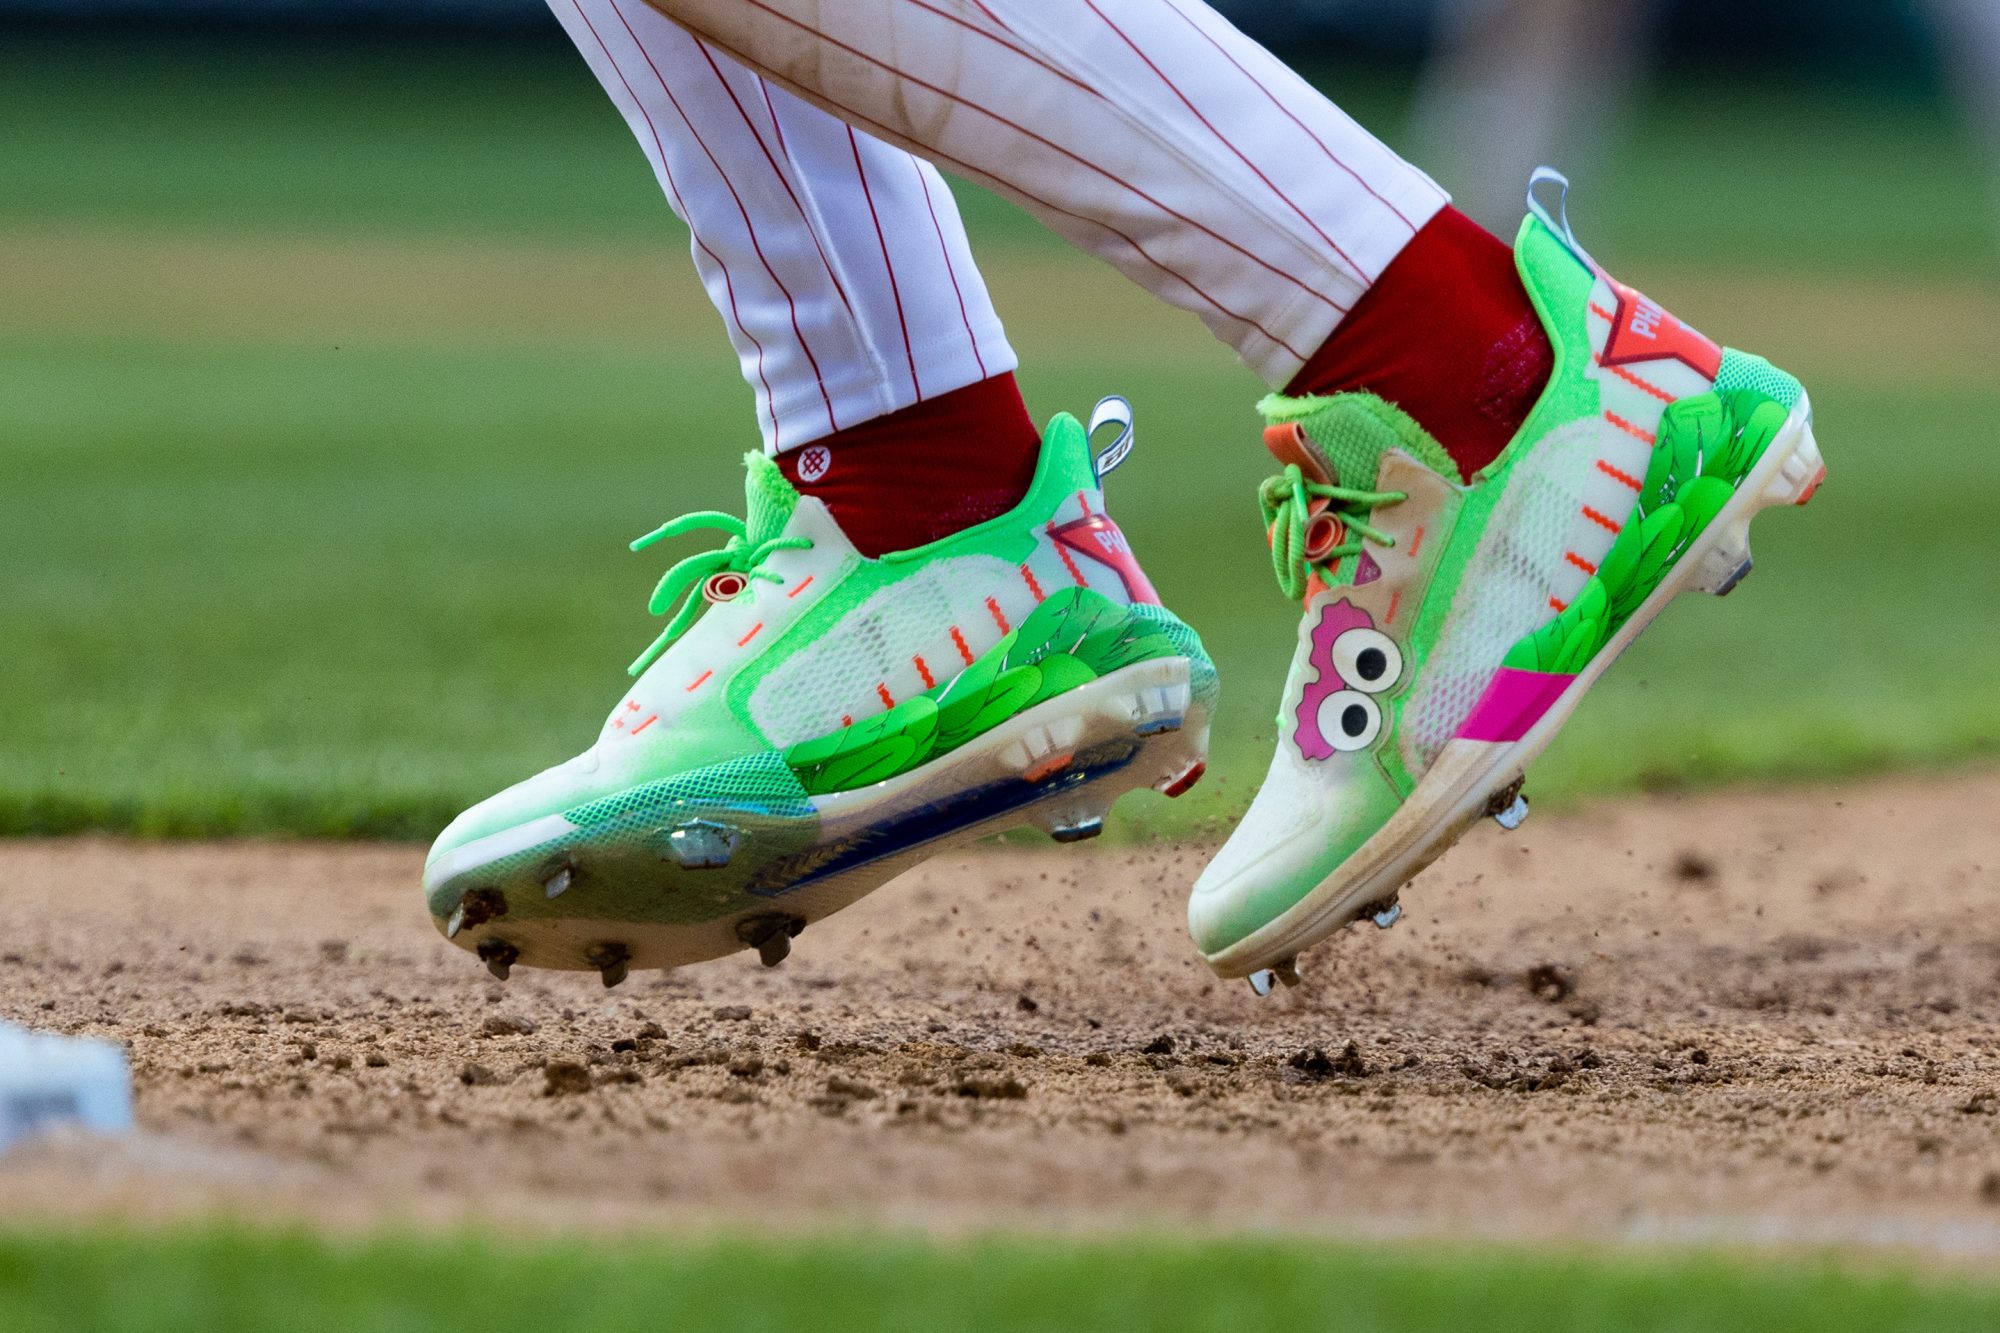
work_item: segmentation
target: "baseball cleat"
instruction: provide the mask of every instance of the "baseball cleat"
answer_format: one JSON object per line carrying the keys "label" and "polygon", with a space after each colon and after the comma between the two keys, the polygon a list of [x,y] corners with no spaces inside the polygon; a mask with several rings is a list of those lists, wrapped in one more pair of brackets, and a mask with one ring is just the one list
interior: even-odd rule
{"label": "baseball cleat", "polygon": [[1101,476],[1130,448],[1130,409],[1114,398],[1091,421],[1124,428],[1100,460],[1092,459],[1089,429],[1065,414],[1049,425],[1032,489],[1013,512],[916,550],[862,558],[820,500],[799,494],[765,456],[748,456],[747,519],[716,513],[685,515],[635,543],[634,548],[706,527],[728,535],[723,548],[676,563],[653,595],[652,610],[673,618],[631,671],[638,677],[586,752],[466,810],[437,838],[424,871],[428,907],[441,932],[503,977],[513,965],[596,970],[613,986],[631,970],[671,967],[748,949],[775,966],[799,932],[945,846],[1017,824],[1036,824],[1061,842],[1094,837],[1117,796],[1145,786],[1178,796],[1202,771],[1218,678],[1196,634],[1164,608],[1103,504]]}
{"label": "baseball cleat", "polygon": [[1527,816],[1521,777],[1601,673],[1680,592],[1727,592],[1749,567],[1748,524],[1766,506],[1806,503],[1825,474],[1800,383],[1756,356],[1719,347],[1601,269],[1532,194],[1516,247],[1517,266],[1557,353],[1549,385],[1506,451],[1467,485],[1440,446],[1395,406],[1368,394],[1263,401],[1267,444],[1284,468],[1260,491],[1280,586],[1305,606],[1279,714],[1278,751],[1250,810],[1192,891],[1188,921],[1198,949],[1218,975],[1254,977],[1385,903],[1484,814],[1513,829]]}

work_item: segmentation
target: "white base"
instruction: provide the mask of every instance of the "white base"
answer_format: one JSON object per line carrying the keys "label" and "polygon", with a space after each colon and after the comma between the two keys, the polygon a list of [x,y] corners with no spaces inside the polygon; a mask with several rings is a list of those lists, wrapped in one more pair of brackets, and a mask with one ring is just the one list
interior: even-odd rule
{"label": "white base", "polygon": [[67,1124],[102,1133],[123,1133],[132,1128],[130,1079],[123,1048],[106,1041],[33,1033],[0,1022],[0,1151],[41,1130]]}

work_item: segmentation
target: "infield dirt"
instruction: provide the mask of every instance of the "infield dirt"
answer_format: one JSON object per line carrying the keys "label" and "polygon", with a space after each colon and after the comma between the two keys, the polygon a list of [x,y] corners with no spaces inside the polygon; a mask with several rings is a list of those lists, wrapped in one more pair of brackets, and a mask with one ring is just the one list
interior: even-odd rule
{"label": "infield dirt", "polygon": [[1180,911],[1203,848],[1008,846],[938,860],[801,937],[791,960],[769,972],[748,956],[604,990],[594,975],[521,972],[502,985],[433,933],[419,903],[421,849],[401,846],[24,841],[0,844],[0,1017],[122,1040],[132,1049],[141,1133],[122,1145],[53,1139],[0,1163],[8,1217],[154,1218],[216,1209],[337,1226],[478,1219],[506,1226],[801,1225],[1266,1227],[1340,1234],[1828,1243],[1986,1256],[2000,1245],[2000,773],[1795,790],[1646,797],[1536,817],[1514,836],[1485,825],[1404,893],[1405,922],[1387,934],[1359,926],[1303,960],[1306,984],[1261,1002],[1191,960]]}

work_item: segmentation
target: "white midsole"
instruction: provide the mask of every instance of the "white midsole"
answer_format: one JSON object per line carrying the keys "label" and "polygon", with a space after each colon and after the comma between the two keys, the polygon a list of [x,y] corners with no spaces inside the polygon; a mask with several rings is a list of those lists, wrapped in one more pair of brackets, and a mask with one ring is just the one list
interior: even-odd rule
{"label": "white midsole", "polygon": [[1793,503],[1823,466],[1812,431],[1809,400],[1802,396],[1787,422],[1733,496],[1669,574],[1534,725],[1516,742],[1450,741],[1392,817],[1314,890],[1259,930],[1203,959],[1220,977],[1239,977],[1291,958],[1353,920],[1362,907],[1386,901],[1478,819],[1495,793],[1510,785],[1553,738],[1593,684],[1676,596],[1728,573],[1748,558],[1748,523],[1757,512],[1777,504]]}

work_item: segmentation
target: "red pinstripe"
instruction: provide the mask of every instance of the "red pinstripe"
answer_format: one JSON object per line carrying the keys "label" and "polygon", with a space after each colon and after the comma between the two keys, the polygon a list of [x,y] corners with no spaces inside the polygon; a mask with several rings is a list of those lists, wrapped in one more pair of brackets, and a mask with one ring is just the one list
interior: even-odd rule
{"label": "red pinstripe", "polygon": [[933,225],[968,340],[983,380],[988,374],[969,317],[948,244],[942,233],[925,173],[920,163],[912,156],[911,163],[919,181]]}
{"label": "red pinstripe", "polygon": [[1194,219],[1188,217],[1114,173],[984,105],[915,76],[757,0],[741,0],[748,5],[902,81],[986,117],[1133,194],[1183,224],[1206,235],[1279,278],[1343,314],[1345,308],[1294,275]]}
{"label": "red pinstripe", "polygon": [[1309,215],[1226,136],[1222,133],[1179,87],[1132,39],[1091,0],[1085,0],[1086,5],[1153,73],[1223,146],[1245,166],[1341,258],[1360,281],[1367,283],[1373,280]]}
{"label": "red pinstripe", "polygon": [[[658,128],[643,102],[638,96],[605,42],[577,0],[571,0],[572,6],[592,36],[652,134],[663,178],[681,217],[688,220],[691,216],[672,176]],[[714,262],[723,278],[732,320],[756,350],[756,367],[759,380],[763,387],[767,411],[770,415],[774,440],[777,433],[777,423],[771,400],[771,390],[764,372],[764,351],[761,343],[742,322],[733,287],[726,264],[701,238],[689,220],[690,234],[697,247]]]}
{"label": "red pinstripe", "polygon": [[[796,171],[797,167],[786,142],[781,123],[770,95],[770,83],[763,77],[752,72],[765,105],[780,152],[785,158],[787,165]],[[842,303],[850,315],[854,315],[853,306],[836,271],[824,249],[816,227],[808,221],[808,232],[812,237],[814,245]],[[790,182],[782,171],[779,178],[786,183],[787,193],[791,193]],[[801,202],[793,194],[795,204]]]}
{"label": "red pinstripe", "polygon": [[[761,133],[719,67],[708,45],[699,39],[693,39],[756,143],[813,239],[824,269],[842,301],[851,310],[845,291],[826,254],[786,171],[780,167]],[[778,130],[775,108],[771,105],[762,80],[756,79],[760,89],[765,92],[767,110],[770,114],[774,131]]]}
{"label": "red pinstripe", "polygon": [[[615,0],[608,0],[610,7],[639,49],[642,57],[654,74],[662,91],[722,180],[742,218],[754,252],[770,278],[786,299],[794,335],[810,366],[821,393],[830,429],[836,428],[833,410],[816,359],[799,325],[796,300],[763,251],[750,215],[727,172],[696,128]],[[773,412],[773,444],[778,444],[777,423]],[[721,80],[719,68],[715,74]]]}
{"label": "red pinstripe", "polygon": [[1228,63],[1245,76],[1275,108],[1310,138],[1333,164],[1345,172],[1409,228],[1414,236],[1417,227],[1410,218],[1383,196],[1363,177],[1337,155],[1260,79],[1235,59],[1233,55],[1171,0],[1162,0],[1166,5],[1216,49]]}
{"label": "red pinstripe", "polygon": [[[1103,94],[1084,81],[1062,70],[1025,48],[1008,41],[992,31],[970,22],[961,16],[919,0],[905,0],[920,9],[944,19],[973,33],[1028,61],[1085,93],[1103,100]],[[985,6],[974,1],[977,7],[1000,29],[1011,34],[1012,30]]]}
{"label": "red pinstripe", "polygon": [[[1046,211],[1092,227],[1124,242],[1141,260],[1179,284],[1221,315],[1254,330],[1301,361],[1309,356],[1254,319],[1224,305],[1190,279],[1157,259],[1130,235],[1098,219],[1074,213],[975,166],[930,147],[917,145],[894,129],[820,93],[807,94],[844,121],[868,131],[887,142],[917,148],[936,165],[946,167],[978,183],[984,183]],[[721,52],[783,85],[786,81],[746,52],[740,51],[710,36],[705,38]]]}
{"label": "red pinstripe", "polygon": [[906,318],[894,267],[869,185],[853,127],[849,125],[847,129],[855,167],[874,226],[888,278],[906,351],[906,357],[917,401],[922,402],[924,397],[909,336]]}

